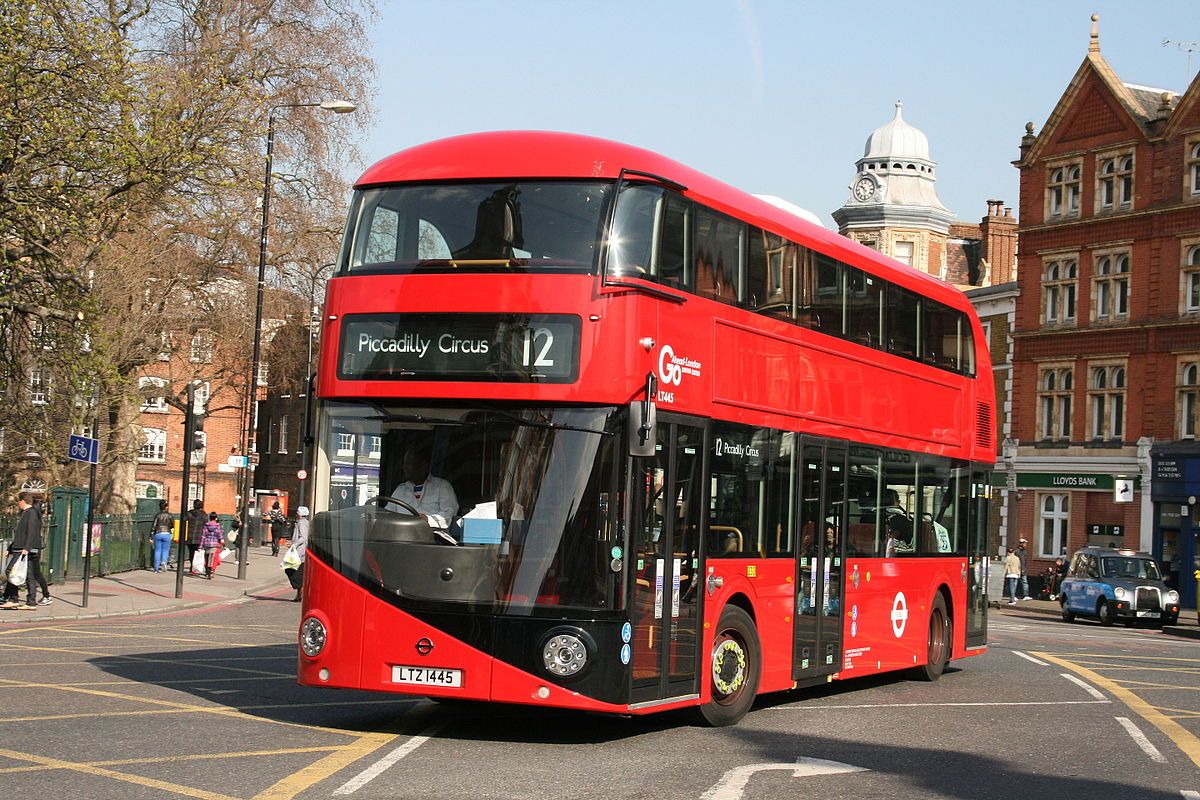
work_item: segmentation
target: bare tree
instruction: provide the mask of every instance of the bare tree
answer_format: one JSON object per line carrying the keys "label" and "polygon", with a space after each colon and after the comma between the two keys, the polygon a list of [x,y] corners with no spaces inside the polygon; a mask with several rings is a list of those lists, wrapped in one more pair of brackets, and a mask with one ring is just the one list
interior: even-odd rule
{"label": "bare tree", "polygon": [[[365,22],[374,11],[369,0],[333,5],[315,0],[130,0],[108,4],[81,0],[36,0],[5,5],[0,22],[0,198],[0,357],[4,364],[0,393],[23,396],[37,357],[30,333],[49,320],[60,326],[54,357],[60,397],[96,391],[102,399],[106,435],[105,511],[129,511],[140,431],[135,423],[143,395],[137,378],[167,350],[187,341],[204,325],[220,341],[222,374],[206,376],[247,392],[245,369],[252,322],[244,312],[256,264],[263,147],[267,116],[277,114],[276,164],[280,165],[271,258],[273,281],[331,259],[340,227],[337,210],[347,192],[340,170],[355,154],[346,142],[347,124],[331,125],[308,109],[287,107],[337,96],[367,102],[373,67],[364,54]],[[55,438],[87,417],[86,407],[51,420],[23,401],[0,419],[0,427]]]}

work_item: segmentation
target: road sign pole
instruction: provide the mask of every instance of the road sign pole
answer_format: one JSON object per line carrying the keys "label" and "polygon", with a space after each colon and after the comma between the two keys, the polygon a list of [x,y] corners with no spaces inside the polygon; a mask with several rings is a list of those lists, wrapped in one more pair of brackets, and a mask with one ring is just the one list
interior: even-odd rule
{"label": "road sign pole", "polygon": [[187,523],[189,514],[190,472],[194,434],[194,421],[195,387],[194,382],[189,380],[186,395],[185,425],[182,474],[181,507],[179,522],[179,539],[177,553],[177,568],[175,598],[181,598],[183,593],[186,543],[190,533]]}
{"label": "road sign pole", "polygon": [[81,604],[83,608],[88,607],[90,586],[91,562],[93,543],[93,529],[95,490],[99,445],[100,417],[98,402],[97,409],[93,420],[92,437],[96,442],[94,454],[89,452],[91,457],[88,498],[88,507],[85,536],[85,546],[83,574],[83,590]]}

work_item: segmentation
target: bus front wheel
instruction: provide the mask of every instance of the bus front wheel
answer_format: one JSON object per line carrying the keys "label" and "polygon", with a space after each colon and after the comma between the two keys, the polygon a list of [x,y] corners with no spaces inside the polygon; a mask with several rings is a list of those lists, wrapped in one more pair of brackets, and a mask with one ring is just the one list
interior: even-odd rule
{"label": "bus front wheel", "polygon": [[728,605],[722,611],[714,638],[708,678],[711,688],[711,700],[698,708],[700,720],[705,725],[716,727],[736,724],[747,714],[756,697],[761,667],[761,649],[754,623],[748,613],[738,606]]}

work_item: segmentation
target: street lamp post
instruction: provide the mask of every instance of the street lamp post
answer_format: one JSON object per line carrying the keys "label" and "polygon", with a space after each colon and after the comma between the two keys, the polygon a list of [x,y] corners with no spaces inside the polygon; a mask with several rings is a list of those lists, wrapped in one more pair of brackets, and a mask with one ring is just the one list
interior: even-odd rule
{"label": "street lamp post", "polygon": [[298,479],[300,505],[310,505],[307,490],[307,476],[311,473],[310,456],[312,445],[312,439],[310,430],[314,383],[312,373],[313,346],[316,333],[319,328],[318,307],[315,301],[315,292],[317,280],[321,273],[330,268],[336,266],[336,261],[321,266],[315,269],[310,279],[309,310],[309,319],[307,341],[306,369],[304,373],[305,399],[303,422],[301,430],[301,451],[300,468],[306,477]]}
{"label": "street lamp post", "polygon": [[[249,461],[254,440],[255,412],[261,353],[261,334],[265,284],[274,138],[275,111],[287,108],[319,108],[339,114],[346,114],[357,110],[355,105],[345,100],[329,100],[321,102],[276,104],[269,108],[259,247],[257,285],[251,366],[247,388],[245,427],[243,434],[243,453]],[[242,500],[242,530],[238,540],[238,579],[244,580],[246,576],[250,530],[249,503],[253,490],[253,465],[248,462],[244,468]]]}

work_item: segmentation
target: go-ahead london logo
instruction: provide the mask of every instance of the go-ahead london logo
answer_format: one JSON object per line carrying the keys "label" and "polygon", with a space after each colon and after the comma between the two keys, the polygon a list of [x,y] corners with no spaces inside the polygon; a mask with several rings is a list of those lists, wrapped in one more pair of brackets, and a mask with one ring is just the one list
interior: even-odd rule
{"label": "go-ahead london logo", "polygon": [[701,363],[693,359],[677,355],[671,345],[665,343],[660,350],[658,362],[658,375],[661,386],[658,392],[657,400],[669,403],[675,403],[674,390],[668,387],[676,387],[680,386],[685,375],[695,377],[700,377],[702,367]]}

